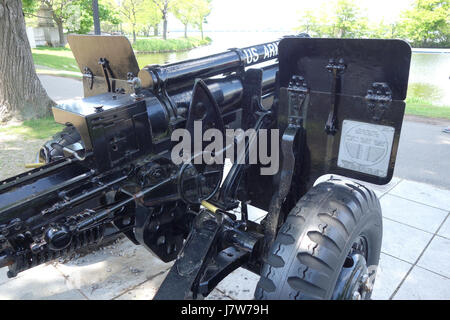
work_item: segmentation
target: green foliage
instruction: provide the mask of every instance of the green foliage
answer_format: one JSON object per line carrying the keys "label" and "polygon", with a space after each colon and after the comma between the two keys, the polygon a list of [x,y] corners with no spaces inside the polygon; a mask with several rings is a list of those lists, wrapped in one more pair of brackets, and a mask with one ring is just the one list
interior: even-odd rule
{"label": "green foliage", "polygon": [[36,0],[22,0],[22,8],[25,15],[26,16],[30,16],[30,15],[35,13],[39,7],[39,2]]}
{"label": "green foliage", "polygon": [[[69,16],[66,21],[65,26],[69,33],[85,34],[89,32],[93,28],[93,23],[92,0],[76,0],[66,7],[65,10]],[[102,23],[108,23],[113,25],[117,25],[121,22],[115,8],[113,3],[109,1],[104,1],[100,0],[98,4],[99,10],[99,18]]]}
{"label": "green foliage", "polygon": [[174,5],[173,9],[173,13],[178,20],[185,26],[185,37],[187,37],[187,28],[189,24],[193,24],[196,19],[197,11],[194,1],[190,0],[178,0]]}
{"label": "green foliage", "polygon": [[308,9],[304,11],[300,21],[303,24],[296,30],[308,33],[312,36],[321,37],[353,38],[363,36],[368,27],[368,21],[366,16],[364,13],[353,0],[337,0],[331,5],[328,3],[321,6],[321,10],[314,10]]}
{"label": "green foliage", "polygon": [[391,23],[390,24],[386,23],[382,20],[377,24],[371,24],[369,25],[365,35],[369,38],[378,38],[383,39],[396,38],[398,37],[398,33],[399,27],[397,22]]}
{"label": "green foliage", "polygon": [[201,31],[201,35],[202,39],[204,38],[203,31],[203,24],[208,22],[207,21],[207,17],[211,12],[212,7],[211,5],[211,1],[213,0],[192,0],[193,4],[196,9],[196,14],[194,15],[193,24],[195,26]]}
{"label": "green foliage", "polygon": [[162,18],[161,12],[151,0],[124,0],[118,10],[120,13],[120,17],[123,23],[123,28],[127,31],[133,33],[133,42],[135,39],[136,33],[140,31],[147,35],[150,33],[150,29],[156,25],[158,25]]}
{"label": "green foliage", "polygon": [[367,28],[367,18],[362,11],[353,0],[338,0],[336,5],[335,18],[333,22],[334,26],[333,30],[336,37],[345,38],[354,38],[363,36]]}
{"label": "green foliage", "polygon": [[445,92],[439,87],[435,85],[428,83],[424,83],[416,82],[408,84],[408,93],[406,101],[408,103],[412,103],[419,104],[440,106],[444,100],[443,97],[445,97]]}
{"label": "green foliage", "polygon": [[297,29],[297,31],[304,32],[305,32],[312,36],[318,36],[320,37],[322,33],[322,29],[321,31],[322,26],[320,22],[319,21],[319,17],[316,15],[314,10],[310,9],[305,9],[302,14],[300,20],[301,24]]}
{"label": "green foliage", "polygon": [[414,4],[412,8],[403,12],[400,24],[400,31],[403,36],[411,42],[413,46],[428,47],[448,47],[450,44],[450,1],[446,0],[415,0]]}
{"label": "green foliage", "polygon": [[162,18],[162,15],[160,11],[153,2],[149,0],[145,0],[139,8],[139,10],[137,14],[137,18],[138,28],[141,30],[149,29],[149,28],[159,24]]}
{"label": "green foliage", "polygon": [[[24,14],[28,17],[34,17],[42,4],[44,4],[51,8],[54,15],[55,23],[62,23],[64,28],[70,33],[86,34],[92,29],[93,23],[92,0],[22,0]],[[114,0],[99,0],[99,17],[101,22],[116,25],[120,23],[116,8],[117,5]]]}
{"label": "green foliage", "polygon": [[408,86],[408,94],[406,100],[406,108],[405,113],[415,115],[436,118],[445,118],[450,119],[450,105],[446,105],[438,102],[443,100],[442,98],[445,93],[438,87],[434,85],[426,83],[410,83]]}
{"label": "green foliage", "polygon": [[196,14],[194,15],[194,19],[193,23],[199,27],[201,29],[203,23],[207,23],[206,17],[210,14],[212,9],[211,4],[211,0],[191,0],[192,4],[195,8]]}
{"label": "green foliage", "polygon": [[450,0],[415,0],[413,7],[403,12],[399,21],[388,23],[382,22],[375,24],[369,24],[367,14],[352,0],[335,0],[334,4],[326,3],[318,10],[304,10],[300,19],[300,25],[296,30],[300,32],[308,32],[311,36],[320,37],[359,38],[365,37],[368,38],[403,38],[410,41],[413,46],[426,47],[446,47],[450,46]]}
{"label": "green foliage", "polygon": [[185,25],[190,23],[195,19],[196,11],[197,11],[195,5],[194,1],[190,0],[179,0],[174,4],[173,11],[173,12],[175,16],[181,23],[185,24]]}
{"label": "green foliage", "polygon": [[203,40],[198,38],[188,37],[190,38],[169,39],[165,40],[161,39],[138,39],[133,45],[134,50],[138,52],[160,52],[179,51],[191,49],[199,46],[209,44],[211,41],[211,39],[207,37]]}

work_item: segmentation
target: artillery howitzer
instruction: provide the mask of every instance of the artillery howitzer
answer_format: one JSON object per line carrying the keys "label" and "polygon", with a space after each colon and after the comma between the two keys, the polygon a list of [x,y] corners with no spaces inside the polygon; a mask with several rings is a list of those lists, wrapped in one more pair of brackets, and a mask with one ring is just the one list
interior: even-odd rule
{"label": "artillery howitzer", "polygon": [[[122,233],[135,244],[144,246],[165,262],[176,260],[155,297],[161,299],[197,298],[208,295],[219,282],[239,266],[261,275],[255,294],[256,299],[350,299],[369,298],[380,253],[382,228],[380,205],[373,191],[356,182],[334,178],[313,186],[316,179],[325,174],[336,174],[377,184],[387,184],[392,177],[404,111],[411,51],[406,43],[398,40],[316,39],[304,37],[286,37],[282,40],[196,59],[160,66],[147,66],[140,71],[128,40],[122,37],[88,36],[69,36],[69,42],[83,75],[85,99],[61,104],[53,108],[54,119],[67,127],[41,148],[37,168],[0,182],[0,265],[9,267],[9,276],[93,244],[104,242]],[[255,146],[269,151],[272,162],[250,161]],[[248,217],[249,205],[268,211],[261,223],[252,222]],[[233,164],[224,177],[224,164],[219,161],[205,162],[208,157],[216,159],[227,153]],[[211,128],[209,140],[222,144],[222,148],[208,148],[208,143],[202,140]],[[179,141],[171,141],[178,131],[178,139],[195,136],[180,149]],[[231,129],[246,130],[228,138]],[[270,141],[260,134],[270,132]]]}

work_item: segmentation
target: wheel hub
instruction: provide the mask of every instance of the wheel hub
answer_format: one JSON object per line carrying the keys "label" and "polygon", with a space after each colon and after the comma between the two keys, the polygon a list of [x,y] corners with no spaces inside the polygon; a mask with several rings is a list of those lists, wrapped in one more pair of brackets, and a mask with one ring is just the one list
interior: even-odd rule
{"label": "wheel hub", "polygon": [[332,297],[332,299],[339,300],[363,300],[369,298],[373,288],[370,277],[365,256],[367,256],[367,247],[363,238],[361,238],[353,244],[352,249],[346,259],[338,278]]}

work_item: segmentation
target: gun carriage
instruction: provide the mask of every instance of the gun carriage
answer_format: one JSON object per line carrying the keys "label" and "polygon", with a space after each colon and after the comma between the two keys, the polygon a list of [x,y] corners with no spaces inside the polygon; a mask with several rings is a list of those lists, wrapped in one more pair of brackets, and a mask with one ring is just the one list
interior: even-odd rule
{"label": "gun carriage", "polygon": [[[290,36],[277,41],[172,64],[148,66],[140,70],[128,40],[123,37],[70,35],[68,40],[83,75],[84,99],[65,102],[53,108],[54,119],[67,127],[40,149],[36,168],[0,182],[0,267],[8,266],[8,276],[13,277],[22,271],[88,246],[101,243],[122,233],[137,245],[142,245],[164,262],[176,260],[155,298],[160,299],[200,298],[208,295],[217,284],[235,269],[242,267],[261,275],[255,294],[256,299],[368,299],[370,295],[380,252],[382,228],[380,205],[373,191],[361,184],[336,177],[314,184],[321,175],[333,174],[377,184],[386,184],[392,178],[404,110],[411,52],[409,45],[400,40],[318,39]],[[182,128],[195,137],[196,123],[201,123],[200,135],[214,128],[225,137],[228,129],[279,132],[276,140],[265,141],[257,135],[224,139],[224,148],[215,152],[233,149],[232,166],[226,170],[223,163],[206,163],[195,160],[206,155],[205,141],[200,142],[199,152],[180,154],[184,160],[180,163],[174,163],[172,153],[178,141],[172,141],[173,133]],[[280,168],[273,174],[261,174],[268,164],[237,161],[249,159],[252,147],[257,144],[271,150],[279,144],[280,152],[275,157]],[[250,205],[268,212],[260,223],[249,220]],[[230,142],[243,141],[244,148],[239,150]]]}

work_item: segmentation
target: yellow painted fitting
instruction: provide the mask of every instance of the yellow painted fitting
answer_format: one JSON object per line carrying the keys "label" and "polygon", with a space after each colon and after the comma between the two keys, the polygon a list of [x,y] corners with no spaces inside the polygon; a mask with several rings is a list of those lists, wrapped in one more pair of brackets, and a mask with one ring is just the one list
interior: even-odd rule
{"label": "yellow painted fitting", "polygon": [[45,165],[45,163],[27,163],[29,164],[25,164],[25,168],[37,168],[41,167]]}
{"label": "yellow painted fitting", "polygon": [[201,203],[202,207],[203,206],[210,211],[214,213],[218,210],[219,210],[219,208],[208,202],[203,200]]}

